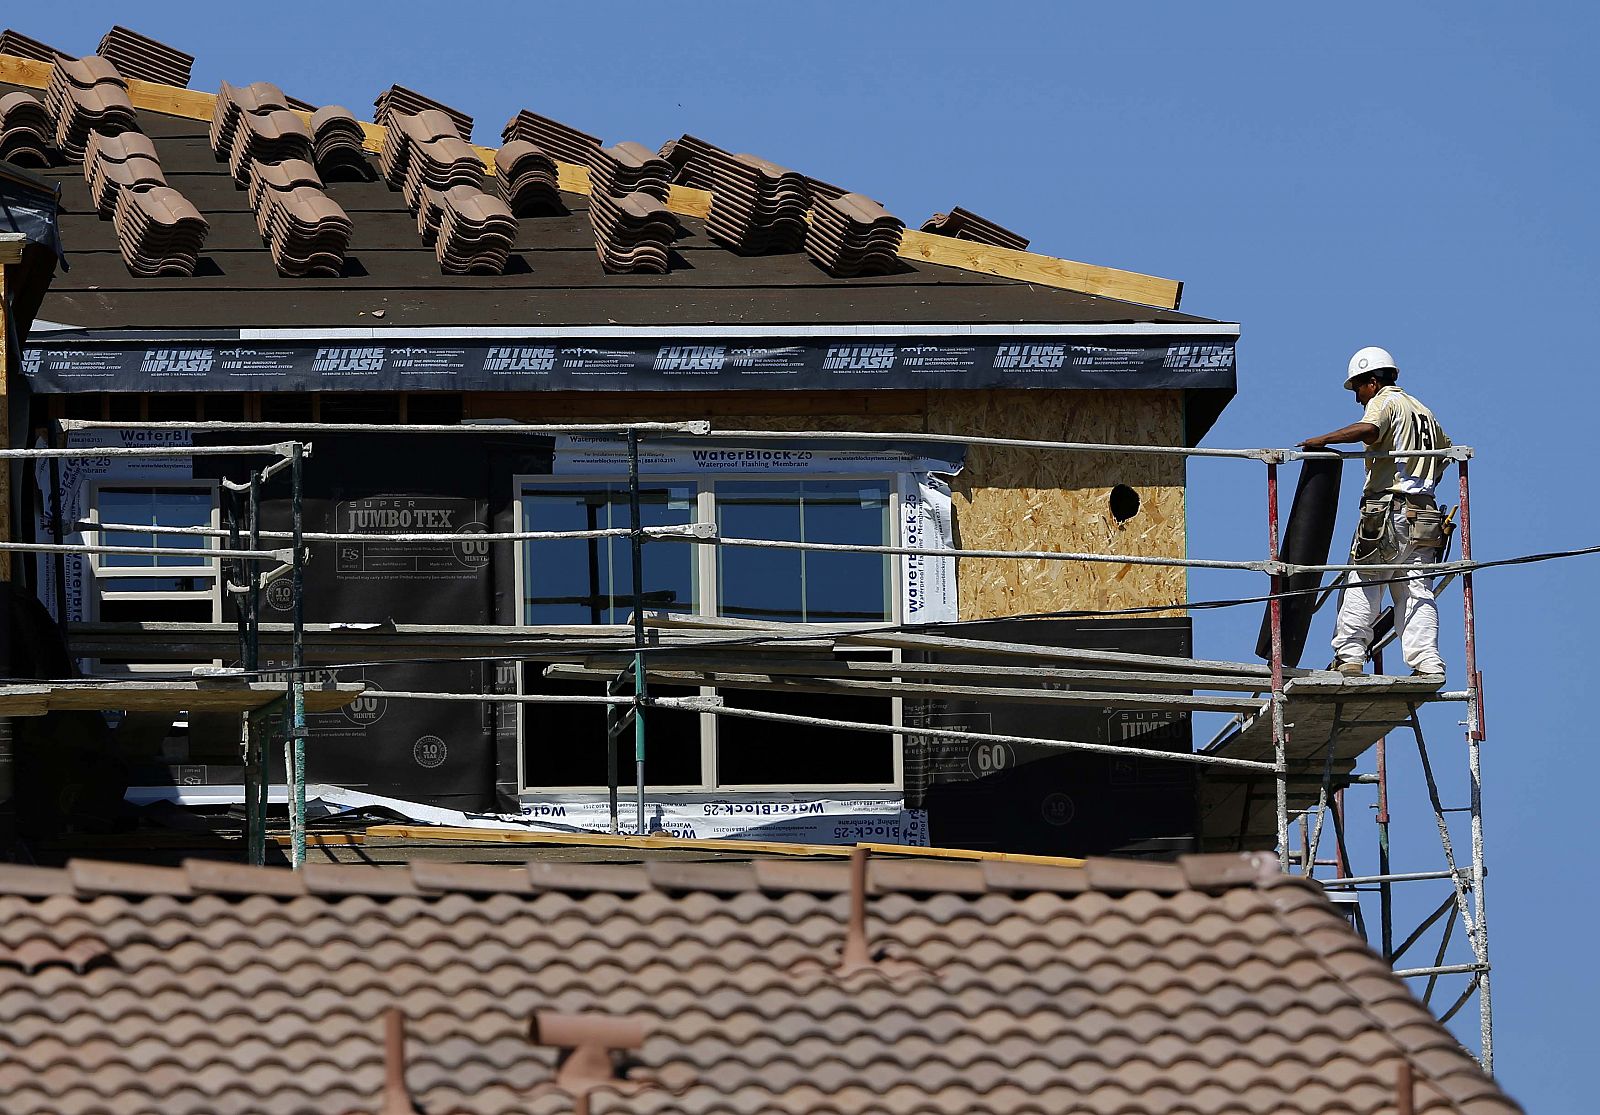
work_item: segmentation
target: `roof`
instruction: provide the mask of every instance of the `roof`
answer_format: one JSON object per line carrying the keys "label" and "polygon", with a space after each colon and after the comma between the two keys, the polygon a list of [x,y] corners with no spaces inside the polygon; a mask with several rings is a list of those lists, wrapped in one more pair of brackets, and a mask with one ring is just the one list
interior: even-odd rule
{"label": "roof", "polygon": [[[215,96],[151,83],[134,76],[126,81],[140,128],[154,139],[159,167],[168,185],[197,209],[209,226],[195,275],[134,277],[118,253],[116,226],[98,215],[79,166],[66,164],[43,171],[63,189],[62,234],[74,269],[53,288],[42,316],[68,324],[109,328],[181,328],[365,325],[378,310],[385,326],[925,323],[1194,323],[1208,320],[1175,311],[1180,283],[1059,260],[1004,245],[1021,239],[978,217],[965,221],[963,238],[906,230],[893,273],[838,278],[803,254],[740,255],[707,235],[705,215],[713,194],[674,184],[666,202],[680,226],[667,274],[608,273],[596,251],[586,167],[560,163],[565,213],[519,218],[504,274],[442,275],[439,256],[424,241],[405,198],[376,175],[378,161],[369,153],[372,181],[326,181],[325,192],[350,218],[350,238],[342,274],[332,277],[283,275],[264,244],[245,191],[212,152],[207,118]],[[22,89],[38,94],[51,71],[47,62],[0,56],[0,74],[24,84],[0,86],[0,92]],[[421,107],[427,99],[395,87],[381,103]],[[360,123],[370,153],[382,145],[386,128]],[[494,149],[474,148],[493,175]],[[1160,304],[1120,300],[1107,292]]]}
{"label": "roof", "polygon": [[0,1087],[9,1114],[116,1112],[697,1112],[1392,1112],[1408,1070],[1419,1112],[1501,1113],[1519,1110],[1348,927],[1313,883],[1280,875],[1269,856],[1190,856],[1173,865],[1091,859],[1082,867],[865,858],[847,864],[784,860],[743,863],[652,862],[629,866],[536,862],[513,868],[417,862],[404,869],[310,864],[301,873],[194,861],[178,869],[76,861],[61,869],[0,866]]}

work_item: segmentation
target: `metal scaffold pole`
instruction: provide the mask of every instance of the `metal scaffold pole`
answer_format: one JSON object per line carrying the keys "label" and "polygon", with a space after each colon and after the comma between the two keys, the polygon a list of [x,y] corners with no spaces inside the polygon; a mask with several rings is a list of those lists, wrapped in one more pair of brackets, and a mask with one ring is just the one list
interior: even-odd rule
{"label": "metal scaffold pole", "polygon": [[[265,865],[265,855],[268,800],[268,780],[262,731],[247,718],[246,794],[247,798],[247,816],[253,819],[253,825],[247,829],[248,861],[255,865]],[[253,562],[250,566],[248,592],[245,597],[246,636],[244,647],[244,667],[253,676],[260,666],[260,630],[261,570]],[[250,548],[259,549],[260,530],[261,470],[252,469],[249,486],[249,516]]]}
{"label": "metal scaffold pole", "polygon": [[291,864],[297,869],[304,865],[306,853],[305,810],[306,802],[305,769],[305,744],[306,730],[303,669],[304,665],[304,553],[302,536],[303,524],[303,456],[301,443],[291,445],[292,582],[292,638],[289,688],[290,706],[290,726],[285,758],[288,778],[291,839]]}
{"label": "metal scaffold pole", "polygon": [[[1377,805],[1375,818],[1378,842],[1377,854],[1378,872],[1385,879],[1379,885],[1380,927],[1382,955],[1386,961],[1394,961],[1392,885],[1387,877],[1391,872],[1390,835],[1390,820],[1388,801],[1387,735],[1375,742],[1375,753],[1377,788]],[[1383,651],[1377,648],[1372,655],[1375,671],[1381,673],[1383,669]]]}
{"label": "metal scaffold pole", "polygon": [[[1269,603],[1271,663],[1271,711],[1275,769],[1276,821],[1276,837],[1281,871],[1289,871],[1288,812],[1287,731],[1284,721],[1284,684],[1282,609],[1281,595],[1284,583],[1283,575],[1275,570],[1271,576],[1271,599]],[[1267,490],[1269,561],[1276,564],[1279,559],[1279,501],[1278,464],[1275,458],[1267,462]]]}
{"label": "metal scaffold pole", "polygon": [[629,471],[629,489],[632,614],[634,641],[633,675],[636,796],[636,835],[645,835],[645,749],[646,745],[645,706],[648,698],[646,674],[643,659],[646,638],[642,564],[644,540],[641,509],[639,431],[630,427],[627,436]]}
{"label": "metal scaffold pole", "polygon": [[[1477,975],[1479,997],[1481,1046],[1480,1060],[1486,1073],[1493,1074],[1493,1047],[1489,944],[1486,916],[1484,831],[1482,806],[1481,747],[1485,737],[1481,672],[1477,668],[1474,583],[1470,565],[1462,577],[1464,648],[1468,700],[1466,734],[1470,783],[1470,813],[1474,915],[1473,947],[1480,969]],[[1458,462],[1461,556],[1463,562],[1472,562],[1472,550],[1468,460],[1463,459]]]}

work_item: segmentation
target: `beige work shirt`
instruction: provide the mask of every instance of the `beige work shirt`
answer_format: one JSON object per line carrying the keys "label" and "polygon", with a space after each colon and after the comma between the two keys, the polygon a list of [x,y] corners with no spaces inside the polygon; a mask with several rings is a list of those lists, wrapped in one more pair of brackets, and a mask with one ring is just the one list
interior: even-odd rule
{"label": "beige work shirt", "polygon": [[1428,408],[1396,386],[1383,386],[1366,406],[1362,420],[1378,428],[1378,440],[1368,447],[1364,494],[1374,496],[1389,492],[1432,496],[1449,462],[1443,457],[1378,457],[1374,454],[1450,448],[1453,443]]}

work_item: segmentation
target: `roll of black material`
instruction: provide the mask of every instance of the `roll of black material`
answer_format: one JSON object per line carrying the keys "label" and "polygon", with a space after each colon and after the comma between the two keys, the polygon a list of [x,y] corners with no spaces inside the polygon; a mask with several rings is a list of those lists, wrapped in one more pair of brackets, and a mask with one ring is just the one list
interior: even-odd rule
{"label": "roll of black material", "polygon": [[[1341,460],[1329,458],[1303,460],[1280,550],[1281,560],[1291,564],[1327,564],[1337,514],[1342,468]],[[1321,586],[1324,574],[1317,572],[1290,574],[1284,582],[1285,591],[1305,593],[1288,596],[1282,602],[1282,636],[1284,665],[1291,667],[1298,666],[1306,644],[1317,598],[1312,590]],[[1270,603],[1263,617],[1256,650],[1256,655],[1266,661],[1271,657]]]}

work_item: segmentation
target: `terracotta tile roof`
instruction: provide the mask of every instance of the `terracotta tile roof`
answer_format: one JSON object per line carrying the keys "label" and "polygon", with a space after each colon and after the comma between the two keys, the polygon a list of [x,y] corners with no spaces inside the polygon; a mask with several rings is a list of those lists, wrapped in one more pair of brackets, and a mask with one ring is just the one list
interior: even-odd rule
{"label": "terracotta tile roof", "polygon": [[[639,180],[665,170],[677,190],[613,187],[592,205],[585,173],[603,148],[598,138],[528,110],[506,125],[507,153],[472,148],[475,167],[461,154],[472,118],[398,85],[377,99],[381,118],[442,116],[450,125],[419,142],[430,144],[414,175],[404,209],[375,182],[378,162],[363,150],[384,134],[339,106],[312,108],[269,83],[224,88],[215,112],[202,94],[162,91],[162,83],[137,83],[131,92],[116,67],[103,58],[42,63],[57,56],[48,46],[14,35],[0,38],[8,84],[0,86],[10,116],[0,128],[3,150],[33,162],[62,187],[62,229],[76,266],[56,280],[49,297],[55,319],[117,328],[343,324],[374,302],[388,304],[389,323],[406,325],[664,323],[981,323],[1198,321],[1159,307],[1177,304],[1178,283],[1041,256],[1018,261],[958,253],[921,233],[904,233],[903,256],[893,257],[900,222],[842,218],[812,237],[819,269],[792,252],[802,235],[797,214],[821,198],[825,217],[857,208],[842,189],[748,155],[733,155],[688,135],[667,146],[664,157],[633,154]],[[162,173],[210,223],[206,254],[192,283],[154,282],[142,264],[128,272],[119,259],[123,242],[100,217],[120,170],[107,170],[96,196],[76,178],[91,132],[113,135],[141,130],[155,139]],[[321,286],[311,300],[298,277],[329,272],[292,263],[312,254],[289,245],[272,258],[262,231],[274,214],[244,203],[253,161],[313,163],[328,195],[354,223],[350,240],[361,266],[324,244],[346,284]],[[458,207],[460,252],[424,242],[411,231],[419,222],[432,233],[444,221],[441,203],[425,211],[425,190],[446,194],[457,185],[471,185],[504,200],[520,223],[502,266],[500,227],[483,215],[495,207],[475,197],[467,212]],[[208,122],[228,176],[194,149]],[[599,271],[671,271],[666,281],[603,277]],[[30,96],[46,101],[47,133],[42,138]],[[408,158],[387,177],[397,191],[405,189]],[[435,281],[470,258],[469,271],[491,272]],[[146,41],[129,33],[106,41],[135,46]],[[159,186],[152,172],[134,185]],[[256,199],[277,206],[271,190]]]}
{"label": "terracotta tile roof", "polygon": [[301,873],[200,862],[173,869],[76,862],[61,870],[0,866],[0,1085],[8,1115],[102,1111],[221,1112],[939,1112],[1393,1112],[1398,1078],[1410,1074],[1417,1112],[1509,1113],[1519,1110],[1351,931],[1315,887],[1253,857],[1190,857],[1164,869],[1094,860],[1084,869],[863,858],[855,864],[770,860],[748,863],[653,862],[643,867],[540,862],[523,869],[419,863],[404,869],[318,865]]}
{"label": "terracotta tile roof", "polygon": [[112,62],[125,76],[182,88],[189,85],[194,56],[121,26],[114,26],[100,41],[96,53]]}
{"label": "terracotta tile roof", "polygon": [[936,213],[922,224],[920,231],[1025,251],[1030,241],[1016,233],[961,207],[954,207],[947,213]]}
{"label": "terracotta tile roof", "polygon": [[19,91],[0,96],[0,160],[22,166],[45,167],[49,165],[53,133],[50,117],[43,104],[30,94]]}

